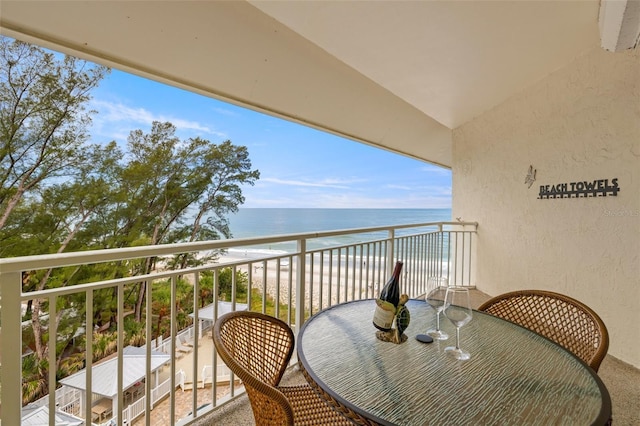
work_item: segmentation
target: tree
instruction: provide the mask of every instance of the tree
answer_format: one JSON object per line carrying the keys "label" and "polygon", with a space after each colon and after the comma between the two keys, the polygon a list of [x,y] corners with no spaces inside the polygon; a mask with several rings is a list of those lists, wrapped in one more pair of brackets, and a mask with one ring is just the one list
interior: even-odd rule
{"label": "tree", "polygon": [[[231,298],[233,293],[233,269],[229,267],[220,270],[218,277],[218,295],[221,300],[226,300]],[[246,300],[248,283],[248,274],[238,269],[235,274],[236,296],[240,299]]]}
{"label": "tree", "polygon": [[[180,141],[172,124],[154,122],[149,133],[138,130],[131,132],[125,152],[114,142],[104,145],[89,145],[87,130],[93,112],[86,109],[92,91],[109,70],[71,57],[61,57],[27,44],[0,36],[0,257],[5,257],[212,239],[230,236],[226,214],[235,211],[244,201],[240,185],[255,183],[260,173],[252,169],[247,149],[226,141],[218,145],[198,137]],[[48,384],[46,370],[73,371],[83,357],[75,352],[75,332],[83,323],[85,308],[84,295],[57,297],[57,323],[66,327],[55,348],[48,348],[47,300],[29,300],[26,319],[31,321],[31,332],[28,341],[34,352],[31,360],[25,363],[25,394],[35,398],[47,390]],[[23,276],[23,292],[149,273],[155,267],[155,258],[25,272]],[[94,325],[104,325],[105,331],[117,310],[116,289],[111,288],[94,291]],[[146,282],[125,289],[132,299],[124,306],[135,311],[135,320],[140,323]],[[177,266],[203,261],[191,255],[171,260]],[[100,339],[96,354],[113,350],[109,339]],[[56,350],[56,365],[49,367],[47,358],[50,350]],[[140,330],[132,327],[132,338],[141,340]],[[186,316],[186,308],[181,308],[180,315]]]}
{"label": "tree", "polygon": [[87,138],[86,128],[90,121],[91,111],[86,110],[90,91],[95,88],[108,71],[105,67],[94,65],[69,56],[60,59],[40,48],[4,37],[0,37],[0,230],[4,227],[11,213],[19,204],[25,195],[42,185],[47,180],[68,176],[74,173],[85,160],[84,153],[80,148]]}
{"label": "tree", "polygon": [[[103,146],[84,145],[83,149],[85,161],[79,164],[69,180],[54,181],[31,190],[14,210],[0,233],[0,240],[7,242],[7,254],[60,253],[71,250],[115,248],[189,241],[199,238],[215,239],[230,236],[224,213],[237,210],[237,206],[244,201],[239,184],[253,184],[260,172],[251,169],[246,148],[233,146],[229,141],[217,145],[200,138],[182,141],[175,136],[175,127],[169,123],[153,123],[150,134],[138,130],[131,133],[127,151],[123,152],[113,143]],[[105,279],[148,274],[154,267],[155,259],[148,258],[94,265],[84,265],[58,269],[25,272],[23,291],[39,290]],[[34,357],[33,368],[48,368],[47,324],[41,320],[49,308],[45,300],[34,299],[29,302],[28,316],[32,324]],[[99,290],[94,293],[94,325],[107,325],[113,321],[117,308],[116,288]],[[134,310],[136,323],[142,320],[146,280],[125,290],[132,300],[125,300],[125,308]],[[80,326],[85,308],[81,295],[58,297],[57,316],[70,311],[78,313],[75,327]],[[56,353],[57,367],[75,368],[76,362],[64,363],[69,354],[65,350],[71,339],[65,339]],[[39,374],[24,374],[34,379],[29,381],[34,396],[47,386],[46,377],[42,383]],[[180,306],[178,320],[188,321],[186,307]],[[159,321],[169,306],[158,306]]]}
{"label": "tree", "polygon": [[[24,205],[17,208],[7,222],[7,229],[18,229],[20,233],[8,233],[7,241],[24,241],[24,244],[12,244],[14,254],[34,254],[36,245],[39,253],[59,253],[91,247],[92,236],[86,234],[85,227],[95,214],[107,205],[113,197],[110,186],[105,180],[100,171],[103,164],[108,164],[113,154],[109,147],[89,146],[84,149],[88,157],[104,160],[94,167],[86,163],[79,166],[72,181],[52,184],[37,190],[27,197]],[[59,270],[28,271],[23,274],[23,290],[27,291],[64,286],[75,281],[82,272],[82,267],[72,267]],[[42,323],[42,314],[48,309],[43,299],[32,299],[28,303],[34,346],[34,356],[40,361],[45,360],[49,352],[45,337],[46,324]],[[59,320],[64,309],[72,309],[77,312],[84,313],[84,303],[75,296],[61,298],[58,314]],[[13,219],[20,218],[18,227]],[[24,252],[17,252],[18,248]]]}
{"label": "tree", "polygon": [[[86,222],[104,200],[90,196],[89,185],[98,183],[89,180],[91,157],[96,151],[85,145],[87,138],[86,130],[93,112],[86,109],[90,93],[107,73],[107,68],[90,64],[72,57],[55,55],[35,46],[0,36],[0,256],[14,256],[44,253],[57,253],[79,247],[77,237]],[[46,389],[48,377],[41,372],[49,368],[47,358],[49,350],[46,344],[46,324],[42,323],[42,300],[32,300],[29,306],[29,316],[32,321],[33,362],[25,364],[27,369],[33,367],[39,373],[34,376],[25,375],[27,386],[36,395]],[[47,286],[65,285],[74,276],[74,270],[69,269],[62,271],[42,271],[25,273],[23,279],[25,289],[41,289]],[[57,360],[55,368],[59,367],[65,349],[71,338],[61,338],[56,352]],[[59,302],[58,321],[63,320],[64,308],[74,303],[73,297]],[[74,318],[68,322],[71,331],[78,327]]]}
{"label": "tree", "polygon": [[[151,245],[230,237],[226,214],[237,210],[239,205],[244,202],[240,184],[253,184],[259,177],[258,170],[252,170],[246,147],[235,146],[228,140],[219,145],[200,138],[193,138],[182,142],[175,134],[176,128],[170,123],[154,122],[149,133],[138,130],[131,132],[128,141],[128,151],[131,157],[121,171],[122,205],[113,218],[119,224],[113,228],[119,230],[113,238],[124,238],[123,243],[130,244],[132,238],[146,237],[146,242]],[[140,282],[135,307],[135,317],[138,322],[141,318],[146,282]],[[145,259],[135,273],[146,274],[151,271],[155,259]],[[189,257],[185,256],[179,263],[182,267]]]}
{"label": "tree", "polygon": [[[233,268],[226,267],[219,270],[217,278],[217,295],[220,301],[228,301],[232,298],[233,277]],[[210,271],[204,271],[201,276],[200,283],[200,289],[201,307],[213,302],[214,286],[214,274]],[[238,301],[246,301],[247,297],[249,280],[247,273],[237,269],[235,273],[236,296]]]}

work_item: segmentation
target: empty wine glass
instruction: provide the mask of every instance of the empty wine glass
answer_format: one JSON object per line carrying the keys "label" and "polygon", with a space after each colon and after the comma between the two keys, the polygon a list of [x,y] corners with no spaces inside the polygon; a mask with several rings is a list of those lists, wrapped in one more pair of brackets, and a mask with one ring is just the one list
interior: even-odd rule
{"label": "empty wine glass", "polygon": [[458,286],[448,287],[446,293],[444,311],[446,317],[453,323],[456,328],[456,342],[455,346],[446,347],[445,352],[449,353],[459,360],[466,360],[470,359],[471,355],[460,348],[460,328],[469,322],[472,318],[472,309],[471,309],[469,292],[467,288]]}
{"label": "empty wine glass", "polygon": [[445,305],[447,285],[448,281],[446,277],[429,277],[427,285],[427,293],[425,297],[426,302],[436,311],[436,328],[427,330],[426,334],[437,340],[446,340],[449,336],[447,333],[440,329],[440,314],[443,310]]}

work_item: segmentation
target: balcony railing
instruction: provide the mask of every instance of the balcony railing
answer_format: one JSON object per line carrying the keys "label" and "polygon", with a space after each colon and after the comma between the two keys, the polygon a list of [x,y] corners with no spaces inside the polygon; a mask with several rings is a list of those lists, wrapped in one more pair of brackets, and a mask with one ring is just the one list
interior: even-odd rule
{"label": "balcony railing", "polygon": [[[60,312],[57,303],[70,296],[83,301],[85,312],[81,328],[86,372],[91,372],[101,361],[93,363],[95,292],[109,288],[117,298],[117,349],[125,348],[124,318],[130,307],[125,304],[125,292],[142,282],[146,283],[146,302],[143,318],[144,336],[152,336],[154,288],[151,283],[162,283],[170,288],[170,329],[168,338],[147,339],[143,347],[144,366],[141,394],[153,397],[131,400],[124,372],[125,350],[117,350],[115,378],[117,393],[113,398],[113,424],[132,424],[131,416],[146,417],[141,424],[151,425],[151,409],[157,408],[159,388],[168,388],[167,405],[172,424],[188,424],[242,393],[243,389],[218,360],[214,349],[203,355],[201,348],[211,344],[207,334],[223,303],[218,297],[221,271],[231,268],[231,289],[225,306],[233,310],[246,307],[282,318],[297,332],[306,318],[324,308],[346,301],[375,297],[387,279],[396,260],[404,261],[401,290],[411,297],[423,296],[429,276],[448,276],[451,283],[474,287],[474,258],[477,223],[438,222],[285,235],[245,239],[236,239],[0,259],[1,333],[1,420],[8,425],[21,425],[22,389],[22,343],[24,330],[22,305],[37,299],[47,310],[42,318],[48,332],[47,347],[55,347],[58,341]],[[82,283],[77,285],[25,292],[22,287],[24,274],[74,266],[128,261],[147,258],[160,259],[185,253],[200,254],[220,250],[227,252],[219,261],[201,266],[170,270],[159,269],[150,274]],[[92,409],[103,396],[84,392],[85,388],[95,390],[101,378],[85,373],[81,392],[69,392],[54,368],[48,370],[48,395],[41,404],[58,409],[48,411],[49,425],[54,425],[61,408],[81,418],[102,422]],[[193,287],[193,300],[189,301],[192,323],[187,329],[178,330],[177,286],[180,279],[187,280]],[[201,280],[205,273],[213,276],[212,318],[201,318]],[[178,412],[176,396],[183,397],[186,376],[193,378],[188,412]],[[159,369],[152,372],[152,358],[160,352],[167,354],[169,360]],[[240,299],[238,291],[241,277],[247,278],[246,298]],[[187,335],[192,345],[192,351],[183,351],[181,335]],[[57,351],[48,351],[48,365],[57,365]],[[183,357],[190,357],[188,372],[182,370],[179,365]],[[283,244],[296,248],[290,250],[272,250]],[[209,402],[202,404],[201,392],[205,392]],[[70,395],[81,395],[70,401]]]}

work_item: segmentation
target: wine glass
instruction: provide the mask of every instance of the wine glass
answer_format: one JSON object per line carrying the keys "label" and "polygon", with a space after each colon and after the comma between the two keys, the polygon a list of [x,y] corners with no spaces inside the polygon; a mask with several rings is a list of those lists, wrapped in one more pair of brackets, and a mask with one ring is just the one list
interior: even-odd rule
{"label": "wine glass", "polygon": [[455,346],[450,346],[445,348],[445,352],[450,354],[459,360],[467,360],[472,356],[467,352],[461,349],[459,342],[460,328],[472,320],[472,311],[470,301],[469,291],[466,287],[452,286],[447,289],[446,293],[444,311],[446,317],[453,323],[456,328],[456,342]]}
{"label": "wine glass", "polygon": [[436,328],[427,330],[426,334],[437,340],[446,340],[449,336],[447,333],[440,329],[440,314],[444,308],[446,292],[448,286],[446,277],[429,277],[427,285],[427,293],[425,297],[426,302],[436,311]]}

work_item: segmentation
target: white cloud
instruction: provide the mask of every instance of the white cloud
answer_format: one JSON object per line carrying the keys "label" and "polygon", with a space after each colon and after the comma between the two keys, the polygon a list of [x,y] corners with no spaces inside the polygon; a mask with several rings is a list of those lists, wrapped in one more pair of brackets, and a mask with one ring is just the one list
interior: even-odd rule
{"label": "white cloud", "polygon": [[344,181],[333,179],[325,179],[321,181],[316,182],[312,182],[297,180],[288,180],[276,178],[270,178],[261,178],[260,181],[265,182],[273,183],[290,186],[315,187],[335,188],[340,189],[348,189],[348,186],[346,186]]}
{"label": "white cloud", "polygon": [[255,186],[243,188],[246,201],[244,207],[322,208],[451,208],[451,188],[448,184],[443,186],[433,185],[416,185],[388,184],[377,187],[361,187],[350,184],[361,181],[361,179],[287,179],[268,177],[261,177]]}
{"label": "white cloud", "polygon": [[222,108],[216,107],[218,108],[214,108],[213,111],[221,115],[223,115],[231,117],[239,117],[240,115],[236,112],[229,109]]}
{"label": "white cloud", "polygon": [[414,188],[409,186],[393,184],[387,184],[389,185],[385,185],[385,188],[391,189],[402,190],[412,190],[416,188]]}
{"label": "white cloud", "polygon": [[438,174],[436,175],[450,176],[452,172],[451,173],[451,169],[439,166],[429,164],[424,166],[419,169],[424,172]]}
{"label": "white cloud", "polygon": [[104,135],[119,139],[122,138],[122,128],[130,125],[129,131],[134,130],[135,126],[144,125],[150,127],[153,121],[166,122],[171,122],[180,131],[186,131],[204,133],[222,138],[227,138],[226,134],[195,121],[183,119],[178,117],[152,113],[146,109],[141,107],[131,107],[124,104],[94,99],[91,102],[90,108],[98,111],[98,114],[93,118],[94,126],[98,133]]}
{"label": "white cloud", "polygon": [[444,186],[430,186],[422,188],[422,190],[426,192],[443,196],[451,197],[452,193],[452,191],[451,186],[446,186],[442,185]]}

